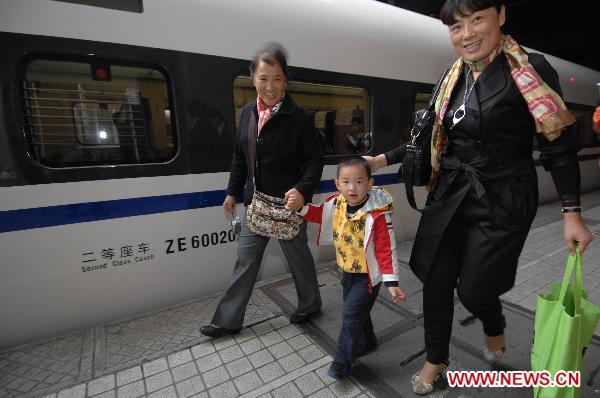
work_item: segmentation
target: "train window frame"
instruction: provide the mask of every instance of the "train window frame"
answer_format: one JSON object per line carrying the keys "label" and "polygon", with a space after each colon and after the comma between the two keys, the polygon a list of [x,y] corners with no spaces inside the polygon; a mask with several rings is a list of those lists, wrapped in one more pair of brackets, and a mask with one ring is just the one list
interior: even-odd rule
{"label": "train window frame", "polygon": [[144,12],[143,11],[143,0],[53,0],[62,2],[96,7],[110,9],[140,13]]}
{"label": "train window frame", "polygon": [[[373,97],[371,91],[368,87],[359,84],[329,80],[294,79],[289,80],[287,85],[286,92],[288,92],[294,97],[294,101],[305,109],[314,116],[322,112],[327,112],[338,111],[338,109],[317,110],[317,111],[305,106],[297,97],[298,92],[309,94],[316,94],[327,95],[325,92],[315,93],[305,90],[296,92],[291,86],[297,85],[308,87],[310,86],[315,87],[332,88],[336,90],[362,90],[366,102],[362,108],[358,108],[360,112],[356,112],[358,116],[362,111],[363,129],[363,135],[369,143],[368,150],[357,153],[350,152],[338,153],[327,153],[326,147],[324,157],[327,159],[338,159],[354,155],[367,155],[372,152],[375,142],[375,135],[373,131]],[[238,109],[238,102],[236,96],[236,88],[252,88],[254,100],[256,97],[256,92],[252,83],[252,78],[246,73],[238,73],[233,76],[231,89],[234,112],[234,124],[238,129],[240,112],[245,104],[252,100],[243,98]],[[348,120],[340,121],[344,127],[351,127],[355,116],[355,109],[344,109],[345,113],[351,114],[340,116],[345,119],[349,119],[350,124],[347,124]],[[241,79],[247,82],[243,86],[235,85]],[[314,120],[315,128],[320,130],[316,120]]]}
{"label": "train window frame", "polygon": [[[98,57],[93,54],[83,55],[58,54],[53,53],[32,53],[24,56],[19,65],[19,72],[21,99],[20,112],[23,125],[23,137],[28,157],[41,167],[58,170],[97,167],[126,167],[148,165],[167,164],[172,162],[178,157],[181,150],[180,137],[174,104],[173,81],[167,70],[160,65],[149,62],[142,62],[119,58]],[[74,161],[52,161],[42,156],[35,148],[35,143],[30,140],[36,134],[29,121],[31,114],[31,108],[28,104],[27,89],[28,68],[35,62],[39,61],[73,63],[90,67],[90,76],[94,80],[103,80],[96,78],[94,71],[98,65],[108,69],[108,81],[112,81],[111,71],[113,67],[117,70],[138,69],[157,73],[162,86],[162,97],[165,127],[164,131],[165,145],[162,150],[155,150],[157,154],[163,152],[163,156],[156,156],[146,159],[115,161],[113,159],[92,161],[84,161],[84,156]],[[144,114],[149,114],[149,124],[153,122],[152,110],[148,108],[148,99],[140,95],[140,99],[144,104]],[[142,133],[146,135],[148,140],[153,139],[156,129],[152,125],[149,129],[146,124]],[[137,155],[139,145],[136,141],[134,151]],[[73,126],[76,124],[74,112],[72,108]],[[118,146],[113,144],[103,146],[114,148]],[[80,100],[74,100],[71,105],[75,105]],[[90,145],[82,144],[80,149]],[[131,89],[137,91],[139,96],[140,89]],[[77,131],[73,133],[77,138]],[[102,144],[95,147],[101,148]]]}

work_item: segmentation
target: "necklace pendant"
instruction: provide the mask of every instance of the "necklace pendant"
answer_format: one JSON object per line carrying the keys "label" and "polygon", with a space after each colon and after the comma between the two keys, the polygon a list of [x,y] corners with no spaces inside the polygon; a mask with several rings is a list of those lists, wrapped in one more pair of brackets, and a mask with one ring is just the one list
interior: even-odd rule
{"label": "necklace pendant", "polygon": [[464,102],[462,105],[460,105],[458,109],[454,112],[453,117],[453,123],[451,127],[452,128],[462,120],[466,114],[466,110]]}

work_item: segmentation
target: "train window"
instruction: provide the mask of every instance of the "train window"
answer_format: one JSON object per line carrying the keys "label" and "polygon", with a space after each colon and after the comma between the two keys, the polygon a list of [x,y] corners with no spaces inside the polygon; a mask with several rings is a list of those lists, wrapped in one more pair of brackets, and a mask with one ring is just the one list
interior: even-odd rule
{"label": "train window", "polygon": [[156,69],[145,67],[138,67],[107,64],[95,65],[84,62],[38,59],[29,63],[25,69],[25,78],[23,83],[26,137],[32,156],[40,163],[52,167],[63,167],[151,163],[167,161],[175,155],[177,147],[172,125],[167,81],[163,74]]}
{"label": "train window", "polygon": [[[288,81],[287,90],[293,97],[295,101],[308,111],[312,115],[315,125],[321,136],[323,147],[327,155],[341,155],[355,153],[367,153],[373,145],[373,137],[369,131],[370,121],[369,102],[370,98],[367,90],[361,87],[314,83],[295,81]],[[251,78],[247,76],[238,76],[234,82],[234,101],[236,112],[236,125],[238,124],[242,107],[248,102],[256,100],[256,92],[253,86]]]}

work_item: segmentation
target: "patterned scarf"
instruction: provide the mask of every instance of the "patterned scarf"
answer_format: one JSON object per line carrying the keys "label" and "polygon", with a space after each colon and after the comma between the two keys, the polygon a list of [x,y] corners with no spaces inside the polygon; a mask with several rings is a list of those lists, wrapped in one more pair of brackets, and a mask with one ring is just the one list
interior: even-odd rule
{"label": "patterned scarf", "polygon": [[[550,141],[556,139],[561,133],[564,128],[575,122],[575,118],[567,109],[561,97],[546,84],[528,61],[528,56],[510,36],[503,34],[498,45],[490,55],[483,60],[472,63],[468,63],[474,71],[483,71],[492,61],[499,52],[503,52],[506,57],[513,79],[526,102],[530,112],[535,121],[536,131],[543,134]],[[436,178],[440,168],[440,159],[443,147],[447,142],[447,136],[443,126],[443,116],[446,112],[452,92],[459,78],[464,60],[461,56],[453,65],[441,85],[440,92],[435,102],[436,117],[432,135],[431,152],[432,175],[428,185],[428,190],[432,191],[435,186]]]}
{"label": "patterned scarf", "polygon": [[285,97],[285,92],[284,97],[273,106],[271,107],[264,103],[262,99],[257,95],[257,108],[259,117],[258,120],[258,135],[260,135],[261,130],[264,125],[280,108]]}

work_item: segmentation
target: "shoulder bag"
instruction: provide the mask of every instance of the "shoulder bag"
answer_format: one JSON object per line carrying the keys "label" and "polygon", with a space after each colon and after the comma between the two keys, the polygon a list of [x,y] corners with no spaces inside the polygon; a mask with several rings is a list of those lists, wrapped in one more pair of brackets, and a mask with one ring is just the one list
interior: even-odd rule
{"label": "shoulder bag", "polygon": [[432,97],[427,108],[418,110],[415,115],[415,122],[411,130],[411,140],[406,146],[406,152],[398,172],[398,176],[402,178],[404,182],[406,191],[407,199],[412,208],[413,208],[421,213],[422,209],[418,209],[415,202],[413,186],[422,186],[427,185],[431,175],[431,146],[432,132],[436,117],[435,108],[435,104],[441,85],[449,70],[446,70],[439,79],[434,89]]}
{"label": "shoulder bag", "polygon": [[258,168],[258,160],[255,160],[256,150],[255,146],[257,129],[256,118],[252,109],[251,112],[248,131],[248,147],[249,167],[253,182],[254,188],[253,198],[247,209],[247,225],[250,230],[256,234],[283,240],[292,240],[299,232],[303,219],[297,212],[288,210],[284,207],[286,203],[285,199],[268,195],[257,190],[255,175]]}

